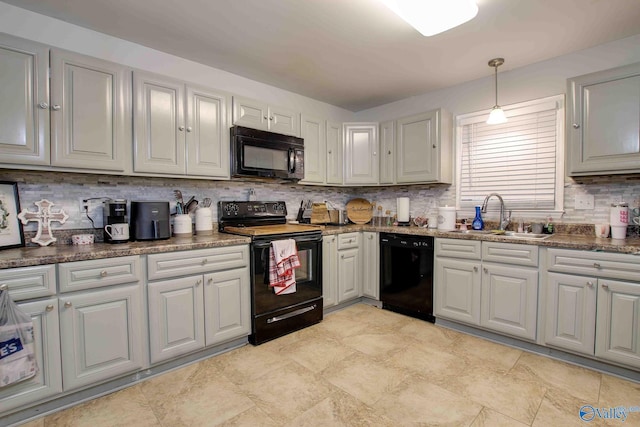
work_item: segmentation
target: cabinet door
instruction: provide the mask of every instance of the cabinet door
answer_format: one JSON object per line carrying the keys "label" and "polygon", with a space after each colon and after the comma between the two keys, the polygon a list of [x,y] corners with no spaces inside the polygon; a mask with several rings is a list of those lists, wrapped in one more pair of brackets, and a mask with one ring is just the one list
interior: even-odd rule
{"label": "cabinet door", "polygon": [[575,78],[568,81],[568,90],[572,101],[567,124],[567,165],[570,175],[583,175],[591,173],[619,173],[640,171],[640,63]]}
{"label": "cabinet door", "polygon": [[150,344],[150,357],[151,363],[156,363],[204,348],[205,343],[204,328],[204,313],[203,276],[199,275],[177,279],[161,281],[148,284],[148,300]]}
{"label": "cabinet door", "polygon": [[438,180],[439,152],[437,111],[429,112],[397,120],[397,135],[396,139],[397,155],[396,159],[397,163],[396,175],[398,183],[434,182]]}
{"label": "cabinet door", "polygon": [[340,303],[361,296],[362,290],[361,279],[362,275],[361,270],[360,250],[358,248],[342,250],[338,252],[338,302]]}
{"label": "cabinet door", "polygon": [[601,279],[598,284],[596,340],[595,354],[598,357],[640,369],[640,283],[626,282]]}
{"label": "cabinet door", "polygon": [[304,140],[305,155],[304,160],[305,175],[304,182],[309,183],[325,183],[325,161],[326,157],[325,152],[326,148],[325,127],[324,120],[318,118],[314,118],[306,115],[302,115],[301,124],[301,136]]}
{"label": "cabinet door", "polygon": [[228,97],[203,88],[188,85],[186,89],[187,101],[186,138],[187,158],[186,171],[188,175],[225,178],[229,177],[230,158],[229,129],[227,122]]}
{"label": "cabinet door", "polygon": [[142,172],[181,175],[185,173],[185,136],[184,111],[184,83],[149,73],[134,71],[134,172]]}
{"label": "cabinet door", "polygon": [[205,320],[205,342],[207,346],[249,335],[251,331],[250,296],[250,286],[249,267],[238,269],[228,270],[205,275],[204,280],[205,286],[204,290]]}
{"label": "cabinet door", "polygon": [[258,101],[235,96],[233,98],[233,124],[262,130],[269,130],[268,109],[267,105]]}
{"label": "cabinet door", "polygon": [[350,124],[344,124],[344,151],[345,173],[344,180],[345,184],[378,184],[379,171],[377,123],[352,123]]}
{"label": "cabinet door", "polygon": [[380,124],[380,184],[391,184],[395,183],[395,121],[388,121]]}
{"label": "cabinet door", "polygon": [[590,355],[594,354],[596,315],[596,278],[566,275],[554,273],[547,273],[546,288],[546,318],[545,343],[554,346]]}
{"label": "cabinet door", "polygon": [[62,386],[59,329],[58,320],[58,299],[49,299],[33,302],[19,304],[20,308],[31,317],[34,327],[34,345],[39,372],[32,378],[9,386],[0,388],[0,401],[1,413],[54,395],[62,392]]}
{"label": "cabinet door", "polygon": [[338,302],[338,298],[337,294],[338,290],[338,267],[337,262],[338,258],[337,245],[337,239],[335,235],[323,237],[322,248],[322,262],[323,296],[323,304],[324,308],[330,307],[336,305]]}
{"label": "cabinet door", "polygon": [[435,262],[434,311],[435,316],[463,322],[475,325],[480,325],[480,308],[481,286],[480,262],[443,258],[436,258]]}
{"label": "cabinet door", "polygon": [[538,269],[506,266],[483,263],[481,319],[481,326],[500,332],[531,340],[536,340],[538,281]]}
{"label": "cabinet door", "polygon": [[99,170],[124,171],[126,154],[131,148],[132,141],[131,126],[131,71],[124,66],[70,52],[53,49],[51,53],[51,147],[52,165],[57,166]]}
{"label": "cabinet door", "polygon": [[269,107],[269,130],[272,132],[288,135],[297,136],[300,134],[300,130],[299,113],[280,107],[273,107]]}
{"label": "cabinet door", "polygon": [[48,83],[49,49],[45,46],[6,35],[0,33],[0,87],[3,91],[0,100],[0,163],[8,163],[30,165],[46,165],[50,164],[49,88]]}
{"label": "cabinet door", "polygon": [[[327,184],[343,184],[343,150],[342,127],[341,123],[326,122],[326,148],[327,152],[326,161],[326,178]],[[305,141],[305,148],[306,146],[306,139]]]}
{"label": "cabinet door", "polygon": [[142,342],[143,338],[142,323],[141,286],[139,284],[60,296],[60,333],[63,352],[62,366],[64,391],[66,391],[116,377],[136,370],[142,367]]}
{"label": "cabinet door", "polygon": [[363,295],[374,299],[379,300],[380,284],[379,276],[380,272],[380,266],[379,262],[380,256],[380,249],[378,233],[372,232],[363,232],[363,256],[364,262],[363,267],[363,277],[362,281],[363,285]]}

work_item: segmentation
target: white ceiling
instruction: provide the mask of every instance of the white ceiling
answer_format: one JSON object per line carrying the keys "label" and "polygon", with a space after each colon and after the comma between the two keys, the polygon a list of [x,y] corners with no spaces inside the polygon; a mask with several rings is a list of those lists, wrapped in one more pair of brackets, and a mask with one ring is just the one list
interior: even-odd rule
{"label": "white ceiling", "polygon": [[477,0],[479,11],[475,19],[459,27],[429,38],[422,36],[376,0],[28,0],[2,0],[10,4],[198,62],[354,111],[358,111],[468,81],[492,75],[493,71],[486,63],[493,57],[506,58],[500,72],[640,33],[640,0]]}

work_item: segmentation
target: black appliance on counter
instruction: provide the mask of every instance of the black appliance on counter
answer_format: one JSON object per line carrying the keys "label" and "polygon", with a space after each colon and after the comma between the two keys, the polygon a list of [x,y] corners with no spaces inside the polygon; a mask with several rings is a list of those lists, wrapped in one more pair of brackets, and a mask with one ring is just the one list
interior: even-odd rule
{"label": "black appliance on counter", "polygon": [[[246,202],[220,201],[218,207],[219,231],[251,237],[251,302],[252,332],[248,339],[252,344],[257,345],[319,322],[323,319],[322,279],[322,233],[320,228],[316,226],[293,224],[286,224],[286,206],[284,202]],[[276,295],[269,286],[270,247],[272,241],[282,239],[295,239],[301,267],[295,270],[296,293]]]}
{"label": "black appliance on counter", "polygon": [[169,201],[131,201],[131,213],[130,236],[131,240],[158,240],[167,239],[171,237]]}
{"label": "black appliance on counter", "polygon": [[[103,211],[104,225],[128,224],[127,209],[127,199],[116,199],[114,200],[103,201]],[[114,244],[119,243],[124,243],[128,242],[128,239],[116,239],[114,240],[110,234],[105,232],[104,237],[105,242]]]}
{"label": "black appliance on counter", "polygon": [[231,130],[231,174],[235,177],[250,177],[273,178],[292,180],[304,179],[304,143],[302,138],[238,126],[233,126]]}
{"label": "black appliance on counter", "polygon": [[436,322],[433,313],[433,282],[434,260],[434,239],[430,236],[405,235],[386,233],[380,233],[380,298],[383,308],[431,322]]}

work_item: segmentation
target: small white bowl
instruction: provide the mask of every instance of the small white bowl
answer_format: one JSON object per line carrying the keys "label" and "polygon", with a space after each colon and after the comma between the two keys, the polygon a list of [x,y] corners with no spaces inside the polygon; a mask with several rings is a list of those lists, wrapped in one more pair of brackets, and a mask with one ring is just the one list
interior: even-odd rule
{"label": "small white bowl", "polygon": [[80,234],[76,235],[72,235],[71,240],[72,238],[72,244],[75,245],[84,245],[93,244],[95,236],[92,234]]}

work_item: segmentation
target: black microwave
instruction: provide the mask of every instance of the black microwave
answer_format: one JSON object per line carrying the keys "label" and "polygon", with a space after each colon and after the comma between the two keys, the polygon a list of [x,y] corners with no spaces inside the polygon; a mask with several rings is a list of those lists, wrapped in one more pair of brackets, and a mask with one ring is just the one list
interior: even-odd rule
{"label": "black microwave", "polygon": [[304,142],[302,138],[238,126],[233,126],[231,130],[231,176],[236,177],[252,177],[273,178],[297,180],[304,178]]}

